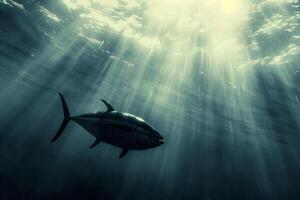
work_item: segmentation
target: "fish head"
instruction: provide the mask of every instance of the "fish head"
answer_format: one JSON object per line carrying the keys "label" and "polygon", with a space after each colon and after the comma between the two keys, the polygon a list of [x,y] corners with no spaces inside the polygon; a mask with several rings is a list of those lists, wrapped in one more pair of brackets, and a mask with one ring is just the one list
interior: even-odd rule
{"label": "fish head", "polygon": [[156,147],[161,145],[164,144],[163,138],[160,133],[155,130],[154,130],[152,131],[151,131],[149,136],[147,137],[150,137],[151,143],[151,147]]}
{"label": "fish head", "polygon": [[163,138],[164,139],[158,131],[151,127],[152,128],[148,128],[142,127],[144,128],[138,127],[137,130],[137,142],[138,146],[139,146],[145,149],[157,147],[163,144],[164,144]]}
{"label": "fish head", "polygon": [[126,121],[130,123],[133,128],[135,133],[134,136],[135,137],[134,141],[136,148],[141,149],[147,149],[156,147],[161,145],[164,144],[163,139],[163,138],[159,132],[141,118],[131,114],[127,113],[122,113],[123,117],[127,120]]}

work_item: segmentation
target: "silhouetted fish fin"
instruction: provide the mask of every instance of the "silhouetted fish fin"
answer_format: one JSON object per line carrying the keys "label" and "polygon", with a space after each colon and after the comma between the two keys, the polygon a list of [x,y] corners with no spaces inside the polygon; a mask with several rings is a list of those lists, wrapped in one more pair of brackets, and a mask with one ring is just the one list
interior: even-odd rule
{"label": "silhouetted fish fin", "polygon": [[89,147],[90,149],[94,147],[100,143],[101,141],[101,140],[97,138],[91,146]]}
{"label": "silhouetted fish fin", "polygon": [[106,113],[107,112],[115,111],[115,110],[108,102],[103,99],[100,100],[106,105],[107,109]]}
{"label": "silhouetted fish fin", "polygon": [[119,157],[119,159],[123,158],[128,152],[130,150],[126,149],[122,149],[122,151]]}
{"label": "silhouetted fish fin", "polygon": [[64,116],[63,122],[62,122],[60,127],[58,131],[54,137],[51,141],[52,142],[56,141],[62,133],[65,128],[70,120],[71,120],[71,117],[68,109],[67,104],[62,94],[60,92],[59,94],[62,104],[63,108]]}

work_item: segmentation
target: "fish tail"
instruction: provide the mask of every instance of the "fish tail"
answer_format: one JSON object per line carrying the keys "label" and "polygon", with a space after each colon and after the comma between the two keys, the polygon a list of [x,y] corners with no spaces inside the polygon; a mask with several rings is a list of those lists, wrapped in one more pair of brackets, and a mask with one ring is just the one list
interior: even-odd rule
{"label": "fish tail", "polygon": [[70,113],[68,108],[67,105],[67,104],[62,94],[60,92],[59,94],[62,104],[64,116],[64,118],[61,124],[59,129],[54,137],[51,141],[51,142],[55,142],[60,136],[63,132],[68,123],[71,119]]}

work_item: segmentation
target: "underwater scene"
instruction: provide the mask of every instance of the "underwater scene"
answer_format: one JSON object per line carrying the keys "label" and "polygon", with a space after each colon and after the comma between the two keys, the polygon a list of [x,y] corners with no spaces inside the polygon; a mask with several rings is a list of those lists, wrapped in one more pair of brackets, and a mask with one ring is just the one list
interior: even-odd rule
{"label": "underwater scene", "polygon": [[65,199],[100,200],[294,200],[300,200],[300,0],[50,0],[0,0],[0,200],[61,200]]}

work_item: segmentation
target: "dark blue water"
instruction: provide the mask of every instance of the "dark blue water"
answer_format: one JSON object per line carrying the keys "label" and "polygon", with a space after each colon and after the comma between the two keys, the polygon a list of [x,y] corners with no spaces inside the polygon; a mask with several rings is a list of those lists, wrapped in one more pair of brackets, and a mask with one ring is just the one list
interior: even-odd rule
{"label": "dark blue water", "polygon": [[[200,32],[185,27],[194,27],[190,21],[179,23],[180,17],[176,18],[176,23],[171,20],[158,25],[150,19],[146,11],[151,6],[144,1],[134,1],[139,6],[132,5],[127,1],[96,1],[89,7],[69,8],[65,1],[9,0],[0,0],[0,189],[0,199],[138,199],[202,199],[206,200],[237,199],[300,199],[300,130],[300,89],[299,57],[300,53],[300,1],[246,1],[252,6],[248,13],[247,21],[236,21],[237,17],[227,17],[236,7],[224,7],[226,25],[210,25],[217,22],[214,17],[207,23],[198,18],[200,26],[195,25]],[[72,115],[106,110],[100,99],[107,99],[117,110],[135,114],[142,117],[159,130],[165,139],[165,144],[157,148],[144,151],[131,151],[124,159],[118,160],[120,149],[106,144],[100,144],[92,150],[88,148],[95,139],[76,124],[70,123],[61,138],[54,144],[50,143],[61,122],[63,115],[57,91],[64,93]],[[92,7],[103,14],[90,17],[83,17],[91,12]],[[133,27],[128,31],[124,26]]]}

